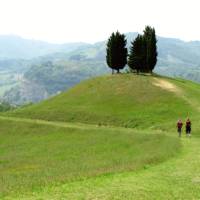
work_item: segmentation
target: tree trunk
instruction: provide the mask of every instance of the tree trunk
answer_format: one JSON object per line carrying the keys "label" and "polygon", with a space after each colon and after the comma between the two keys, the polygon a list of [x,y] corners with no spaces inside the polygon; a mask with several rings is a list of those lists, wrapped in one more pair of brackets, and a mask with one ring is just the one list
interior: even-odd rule
{"label": "tree trunk", "polygon": [[120,71],[119,70],[118,68],[117,71],[118,75]]}
{"label": "tree trunk", "polygon": [[112,69],[112,74],[114,74],[114,69]]}

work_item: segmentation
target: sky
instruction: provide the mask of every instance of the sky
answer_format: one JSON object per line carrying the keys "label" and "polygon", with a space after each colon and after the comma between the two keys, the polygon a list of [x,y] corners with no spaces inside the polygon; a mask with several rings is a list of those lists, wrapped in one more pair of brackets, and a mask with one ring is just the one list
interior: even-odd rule
{"label": "sky", "polygon": [[17,35],[30,39],[42,40],[54,43],[79,42],[87,42],[92,43],[107,39],[111,33],[118,30],[123,33],[130,32],[142,32],[145,26],[148,25],[155,27],[157,35],[167,37],[179,38],[186,41],[195,40],[200,40],[200,0],[0,0],[0,35],[10,34]]}

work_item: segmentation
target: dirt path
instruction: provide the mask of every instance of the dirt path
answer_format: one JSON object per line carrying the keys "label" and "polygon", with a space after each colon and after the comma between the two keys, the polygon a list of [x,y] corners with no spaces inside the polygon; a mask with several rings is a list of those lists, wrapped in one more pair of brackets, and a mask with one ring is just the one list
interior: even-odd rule
{"label": "dirt path", "polygon": [[[128,131],[133,132],[133,129],[131,128],[120,127],[112,126],[102,126],[104,125],[99,126],[95,124],[89,124],[73,122],[67,122],[49,121],[37,119],[32,119],[24,118],[12,117],[0,116],[0,120],[5,120],[17,122],[33,123],[33,124],[53,126],[56,127],[71,128],[87,130],[95,129],[116,130]],[[139,130],[134,129],[135,131],[139,132],[143,132],[145,131]],[[160,131],[158,129],[157,131],[155,130],[156,133],[160,133]]]}
{"label": "dirt path", "polygon": [[78,123],[62,122],[53,121],[49,121],[37,119],[17,118],[19,117],[10,117],[0,116],[0,120],[8,120],[18,122],[20,122],[33,123],[37,125],[37,124],[44,125],[54,126],[66,128],[72,128],[85,129],[89,129],[96,128],[99,126],[95,125],[88,124],[86,125],[87,124]]}
{"label": "dirt path", "polygon": [[166,90],[176,93],[180,93],[181,91],[177,86],[172,83],[171,83],[168,81],[163,79],[157,78],[153,78],[154,81],[153,84],[154,85]]}
{"label": "dirt path", "polygon": [[154,85],[161,88],[165,90],[167,90],[174,93],[178,96],[182,98],[185,101],[192,107],[196,110],[198,110],[200,113],[200,101],[194,101],[192,98],[192,100],[187,96],[183,90],[174,84],[170,82],[167,80],[162,79],[158,78],[153,78],[154,80],[153,85]]}

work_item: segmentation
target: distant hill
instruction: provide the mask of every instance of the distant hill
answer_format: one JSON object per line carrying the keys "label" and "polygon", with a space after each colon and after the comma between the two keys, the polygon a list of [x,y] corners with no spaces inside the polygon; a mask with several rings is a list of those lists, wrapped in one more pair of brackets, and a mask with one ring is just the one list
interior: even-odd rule
{"label": "distant hill", "polygon": [[87,44],[83,43],[79,43],[59,44],[53,44],[41,41],[36,40],[24,39],[18,36],[12,35],[1,35],[0,38],[0,58],[1,60],[8,59],[29,59],[57,52],[66,52],[74,50],[81,47],[82,46],[86,45],[87,47]]}
{"label": "distant hill", "polygon": [[37,102],[59,93],[68,89],[78,83],[82,80],[103,74],[109,71],[104,62],[92,61],[83,61],[79,62],[75,61],[61,61],[55,62],[54,63],[50,62],[47,62],[40,64],[33,65],[21,78],[20,83],[10,89],[4,93],[3,100],[18,105],[31,102]]}
{"label": "distant hill", "polygon": [[[14,104],[22,104],[30,102],[36,102],[49,97],[67,89],[85,79],[110,72],[110,71],[105,62],[106,50],[106,41],[98,42],[94,44],[75,43],[59,45],[31,40],[26,40],[16,37],[13,41],[18,41],[18,45],[22,41],[21,48],[21,52],[24,52],[23,56],[28,58],[35,57],[31,59],[18,61],[20,59],[10,60],[8,65],[5,60],[0,61],[0,70],[11,68],[16,70],[11,70],[8,74],[19,73],[16,69],[22,69],[20,72],[20,80],[16,80],[14,75],[12,83],[9,83],[8,87],[2,89],[2,94],[4,93],[3,99]],[[198,41],[187,42],[177,39],[158,37],[158,62],[154,72],[173,77],[181,77],[195,81],[200,82],[200,42]],[[130,47],[130,42],[136,37],[138,33],[127,33],[128,47]],[[15,44],[11,42],[7,46]],[[3,55],[0,50],[0,58]],[[1,65],[2,61],[4,64],[2,68]],[[12,41],[9,36],[10,39],[5,41]],[[23,61],[23,65],[19,64]],[[1,46],[1,39],[0,41],[0,48]],[[11,55],[13,54],[9,53],[7,54]],[[3,87],[4,82],[2,84]]]}

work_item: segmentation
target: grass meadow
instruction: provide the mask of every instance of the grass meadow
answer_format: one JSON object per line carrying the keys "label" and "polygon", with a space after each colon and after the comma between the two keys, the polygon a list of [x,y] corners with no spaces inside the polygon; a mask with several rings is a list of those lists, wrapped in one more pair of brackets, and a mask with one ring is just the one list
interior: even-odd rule
{"label": "grass meadow", "polygon": [[89,177],[125,171],[133,171],[141,168],[147,165],[163,161],[172,156],[177,154],[181,147],[179,140],[162,134],[154,134],[140,133],[130,130],[122,130],[115,129],[111,130],[104,128],[97,127],[96,129],[72,128],[55,127],[50,125],[36,124],[33,122],[18,122],[1,119],[0,134],[0,193],[2,198],[8,194],[16,195],[25,192],[35,192],[42,189],[42,187],[46,186],[59,184],[77,180],[81,180]]}
{"label": "grass meadow", "polygon": [[[31,199],[73,199],[77,200],[90,199],[116,200],[139,199],[200,199],[200,136],[199,114],[200,110],[200,86],[189,81],[153,76],[139,76],[121,74],[114,76],[105,76],[83,82],[67,92],[40,103],[5,113],[0,116],[0,198],[5,200],[14,199],[22,200]],[[189,139],[183,134],[181,138],[177,138],[176,121],[180,117],[184,120],[188,115],[192,121],[192,135]]]}

